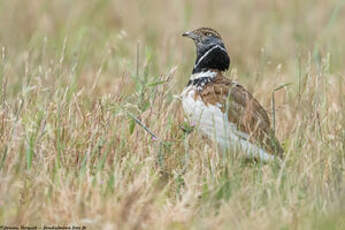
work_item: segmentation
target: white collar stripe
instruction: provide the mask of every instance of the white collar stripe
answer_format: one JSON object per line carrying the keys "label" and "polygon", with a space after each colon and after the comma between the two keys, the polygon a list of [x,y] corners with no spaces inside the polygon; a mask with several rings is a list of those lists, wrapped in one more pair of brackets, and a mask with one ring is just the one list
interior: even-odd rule
{"label": "white collar stripe", "polygon": [[217,74],[217,72],[209,70],[205,72],[201,72],[193,74],[192,73],[191,80],[195,80],[196,79],[208,77],[209,78],[214,78]]}
{"label": "white collar stripe", "polygon": [[226,52],[226,50],[222,47],[219,45],[217,45],[213,47],[206,52],[199,60],[195,65],[194,68],[197,68],[198,66],[205,57],[211,52],[217,48],[221,49],[222,51]]}

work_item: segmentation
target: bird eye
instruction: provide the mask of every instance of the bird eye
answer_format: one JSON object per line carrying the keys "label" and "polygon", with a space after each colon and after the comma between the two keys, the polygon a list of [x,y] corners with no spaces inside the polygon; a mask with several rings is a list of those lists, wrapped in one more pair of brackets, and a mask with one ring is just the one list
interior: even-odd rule
{"label": "bird eye", "polygon": [[212,36],[212,33],[207,32],[205,35],[208,36]]}

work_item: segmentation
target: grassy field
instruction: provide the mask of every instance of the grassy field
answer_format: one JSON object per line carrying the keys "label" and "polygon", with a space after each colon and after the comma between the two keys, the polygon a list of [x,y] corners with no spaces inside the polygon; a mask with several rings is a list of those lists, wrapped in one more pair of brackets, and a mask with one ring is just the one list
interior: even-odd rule
{"label": "grassy field", "polygon": [[[67,0],[0,0],[0,225],[13,226],[25,225],[32,226],[84,226],[91,229],[345,229],[345,0],[265,0],[233,1],[217,0],[173,1]],[[281,165],[244,162],[239,153],[231,152],[224,156],[218,153],[217,146],[204,140],[196,131],[186,134],[179,128],[182,114],[178,96],[187,82],[194,64],[195,50],[192,42],[181,37],[181,33],[200,26],[210,26],[222,34],[232,59],[231,70],[226,74],[250,90],[271,115],[272,92],[279,86],[287,85],[275,93],[276,132],[285,149],[285,159]],[[139,119],[159,137],[154,139],[134,121],[133,116]]]}

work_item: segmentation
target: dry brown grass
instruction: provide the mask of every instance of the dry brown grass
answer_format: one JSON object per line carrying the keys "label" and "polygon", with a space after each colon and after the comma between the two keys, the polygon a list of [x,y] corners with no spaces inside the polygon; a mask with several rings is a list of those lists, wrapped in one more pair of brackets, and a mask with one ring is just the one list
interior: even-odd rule
{"label": "dry brown grass", "polygon": [[[1,49],[0,72],[0,225],[85,225],[89,229],[345,229],[344,213],[345,191],[345,91],[344,0],[242,1],[207,0],[189,1],[150,1],[68,0],[44,1],[0,0],[0,43]],[[196,131],[186,136],[179,127],[180,103],[176,97],[187,82],[193,64],[194,46],[179,35],[183,32],[201,25],[211,26],[223,34],[232,58],[232,68],[228,75],[245,85],[270,112],[271,91],[284,83],[293,83],[276,93],[277,134],[287,152],[282,166],[273,163],[264,165],[244,162],[236,153],[218,154],[217,147],[201,138]],[[161,139],[155,141],[127,115],[129,111],[145,123]],[[139,75],[137,75],[137,47],[139,47]]]}

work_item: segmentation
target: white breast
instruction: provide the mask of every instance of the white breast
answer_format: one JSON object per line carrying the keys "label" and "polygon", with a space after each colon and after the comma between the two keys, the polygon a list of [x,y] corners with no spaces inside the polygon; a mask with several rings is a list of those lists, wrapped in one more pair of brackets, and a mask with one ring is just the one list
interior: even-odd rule
{"label": "white breast", "polygon": [[217,142],[222,149],[225,150],[231,148],[239,148],[247,154],[247,157],[253,157],[258,158],[264,161],[268,161],[274,159],[274,156],[269,154],[259,147],[253,144],[248,141],[249,137],[248,134],[242,132],[237,129],[236,125],[228,121],[227,115],[221,111],[221,104],[213,105],[208,105],[207,107],[201,99],[194,100],[195,90],[196,90],[194,86],[187,86],[181,95],[183,108],[185,113],[191,122],[195,124],[200,131],[211,139]]}

